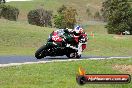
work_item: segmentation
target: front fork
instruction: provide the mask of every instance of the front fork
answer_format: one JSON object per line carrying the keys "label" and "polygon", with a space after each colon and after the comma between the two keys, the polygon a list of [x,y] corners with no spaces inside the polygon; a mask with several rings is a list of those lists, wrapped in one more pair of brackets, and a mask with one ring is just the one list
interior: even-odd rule
{"label": "front fork", "polygon": [[78,48],[77,52],[78,50],[77,54],[80,55],[81,55],[83,50],[82,49],[82,43],[79,43],[78,46],[77,50]]}
{"label": "front fork", "polygon": [[77,50],[77,54],[80,55],[81,55],[83,50],[82,49],[82,44],[84,43],[79,43],[77,47],[73,46],[70,46],[70,44],[67,44],[67,47],[69,47],[73,49]]}

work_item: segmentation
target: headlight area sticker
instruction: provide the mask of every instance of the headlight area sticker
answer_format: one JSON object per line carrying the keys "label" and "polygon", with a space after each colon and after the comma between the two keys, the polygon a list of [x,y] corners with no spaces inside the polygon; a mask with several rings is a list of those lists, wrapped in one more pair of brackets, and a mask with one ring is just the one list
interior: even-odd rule
{"label": "headlight area sticker", "polygon": [[98,84],[118,84],[122,83],[123,84],[130,83],[131,81],[131,76],[128,74],[86,74],[86,72],[83,68],[79,67],[79,74],[77,74],[76,79],[76,80],[79,85],[90,84],[90,83],[95,84],[93,83]]}

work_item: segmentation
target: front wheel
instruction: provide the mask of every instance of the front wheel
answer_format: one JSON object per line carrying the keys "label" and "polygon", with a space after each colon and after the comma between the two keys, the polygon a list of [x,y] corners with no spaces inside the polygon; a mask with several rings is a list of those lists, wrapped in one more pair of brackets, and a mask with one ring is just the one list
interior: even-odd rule
{"label": "front wheel", "polygon": [[65,55],[69,58],[79,58],[77,59],[81,58],[81,55],[79,55],[76,53],[70,53]]}
{"label": "front wheel", "polygon": [[77,53],[76,58],[80,59],[78,58],[81,58],[81,55],[78,55]]}
{"label": "front wheel", "polygon": [[69,58],[74,58],[75,57],[75,53],[69,53],[65,55]]}
{"label": "front wheel", "polygon": [[45,45],[41,46],[35,53],[35,57],[38,59],[41,59],[45,57],[44,53],[43,53],[45,49]]}

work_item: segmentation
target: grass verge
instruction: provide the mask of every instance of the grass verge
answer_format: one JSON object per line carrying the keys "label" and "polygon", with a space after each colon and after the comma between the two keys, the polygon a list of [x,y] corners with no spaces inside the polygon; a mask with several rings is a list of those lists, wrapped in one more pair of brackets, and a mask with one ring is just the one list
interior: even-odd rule
{"label": "grass verge", "polygon": [[83,86],[79,86],[76,82],[76,75],[78,72],[79,65],[86,69],[86,73],[93,74],[114,74],[127,73],[126,71],[122,71],[116,70],[112,68],[115,65],[132,65],[132,58],[130,59],[118,59],[100,60],[87,60],[72,62],[60,62],[41,64],[24,65],[20,66],[8,67],[0,68],[0,87],[3,88],[42,88],[130,88],[132,87],[131,83],[127,84],[88,84]]}
{"label": "grass verge", "polygon": [[55,29],[50,28],[34,26],[35,25],[30,25],[26,23],[15,22],[4,20],[0,20],[0,48],[0,55],[33,55],[36,49],[42,45],[47,41],[48,35]]}

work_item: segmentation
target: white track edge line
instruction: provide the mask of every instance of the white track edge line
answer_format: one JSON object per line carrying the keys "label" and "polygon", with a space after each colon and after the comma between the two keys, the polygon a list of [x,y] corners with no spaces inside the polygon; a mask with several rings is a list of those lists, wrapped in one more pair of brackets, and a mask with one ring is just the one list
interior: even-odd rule
{"label": "white track edge line", "polygon": [[34,64],[45,63],[58,62],[65,62],[70,61],[68,62],[73,61],[86,60],[95,60],[108,59],[115,59],[113,58],[117,59],[122,58],[120,59],[127,58],[132,58],[132,57],[110,57],[108,58],[95,58],[81,59],[74,59],[60,60],[56,60],[48,61],[44,61],[32,62],[28,62],[18,63],[14,63],[4,64],[0,64],[0,67],[3,67],[16,66],[29,64]]}

